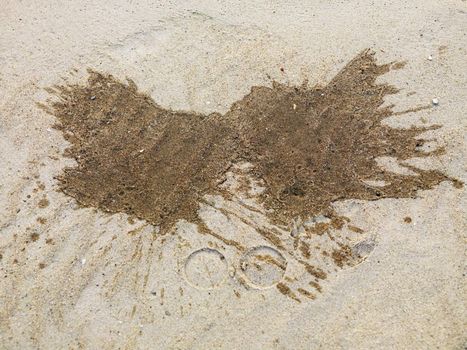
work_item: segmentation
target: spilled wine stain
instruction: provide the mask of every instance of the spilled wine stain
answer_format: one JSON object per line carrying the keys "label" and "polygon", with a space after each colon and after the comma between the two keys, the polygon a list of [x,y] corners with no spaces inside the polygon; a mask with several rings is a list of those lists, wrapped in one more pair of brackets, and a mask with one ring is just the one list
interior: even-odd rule
{"label": "spilled wine stain", "polygon": [[[272,87],[255,86],[247,96],[233,104],[225,115],[214,113],[207,115],[166,109],[158,105],[147,95],[139,91],[132,81],[124,83],[107,74],[91,71],[86,85],[57,86],[48,91],[60,98],[42,107],[57,118],[57,127],[71,145],[64,153],[78,162],[76,166],[66,168],[58,178],[61,190],[86,207],[93,207],[112,213],[123,212],[168,230],[180,219],[199,223],[198,212],[200,202],[205,195],[220,194],[227,198],[231,195],[221,186],[226,180],[226,175],[237,163],[251,163],[248,175],[264,184],[264,191],[257,195],[257,199],[267,211],[270,219],[278,225],[289,225],[292,219],[324,216],[331,221],[316,224],[311,233],[320,235],[344,226],[347,220],[335,214],[331,205],[334,201],[350,199],[375,200],[386,198],[410,198],[420,190],[430,189],[444,181],[451,181],[457,188],[461,183],[436,170],[424,170],[406,165],[415,175],[410,176],[393,173],[382,169],[376,162],[377,157],[390,156],[400,160],[442,154],[442,148],[429,153],[419,150],[425,141],[421,134],[438,126],[397,129],[381,123],[384,119],[396,114],[390,106],[382,107],[385,96],[397,93],[398,89],[388,84],[376,83],[376,79],[390,70],[403,67],[400,63],[378,65],[372,52],[367,50],[355,57],[325,86],[290,86],[274,83]],[[325,272],[309,264],[310,248],[306,242],[300,239],[291,247],[284,245],[280,237],[273,232],[261,232],[272,246],[294,257],[313,278],[310,286],[327,277]],[[337,249],[329,253],[337,266],[342,267],[352,260],[353,251],[342,242]],[[276,286],[280,292],[298,300],[298,295],[282,282]],[[313,300],[314,294],[300,287],[297,293]],[[240,251],[245,249],[242,245],[234,241],[231,246]],[[383,181],[383,186],[370,186],[369,181]]]}

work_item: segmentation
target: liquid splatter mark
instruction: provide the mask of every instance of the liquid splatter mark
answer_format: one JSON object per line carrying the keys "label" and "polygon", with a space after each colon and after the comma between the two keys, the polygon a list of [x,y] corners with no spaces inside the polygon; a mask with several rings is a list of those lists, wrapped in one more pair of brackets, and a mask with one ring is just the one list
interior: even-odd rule
{"label": "liquid splatter mark", "polygon": [[48,199],[44,197],[45,198],[40,199],[38,203],[38,207],[42,209],[46,208],[49,204],[49,200]]}
{"label": "liquid splatter mark", "polygon": [[[375,81],[390,70],[404,67],[401,63],[377,64],[373,53],[367,50],[355,57],[326,86],[292,86],[276,83],[271,87],[260,86],[252,88],[250,93],[234,104],[226,114],[213,113],[208,115],[170,110],[157,105],[149,96],[139,91],[132,81],[122,82],[107,74],[90,71],[87,84],[59,86],[47,90],[60,98],[42,107],[57,118],[56,126],[71,144],[64,154],[76,160],[77,166],[66,168],[58,178],[60,189],[86,207],[94,207],[110,213],[124,212],[167,230],[182,218],[197,223],[199,204],[206,195],[232,195],[220,186],[226,181],[226,174],[238,164],[244,162],[251,164],[248,175],[264,184],[264,190],[256,196],[273,222],[279,225],[291,225],[292,220],[324,217],[329,221],[317,220],[306,230],[308,235],[327,235],[332,242],[337,238],[329,232],[344,229],[348,219],[337,216],[332,207],[333,202],[347,199],[376,200],[384,198],[411,198],[420,190],[431,189],[443,181],[449,181],[458,188],[463,184],[437,170],[426,170],[403,164],[413,175],[396,174],[382,169],[377,162],[378,157],[393,157],[399,160],[443,154],[442,148],[426,153],[420,149],[425,142],[422,133],[441,127],[437,125],[404,129],[390,127],[382,122],[385,118],[405,112],[393,112],[393,105],[382,107],[385,97],[399,91],[393,86]],[[279,251],[289,253],[314,278],[321,280],[327,278],[327,273],[305,261],[310,255],[309,247],[297,237],[294,245],[304,260],[285,244],[280,236],[270,231],[257,229],[258,233]],[[351,248],[331,251],[332,258],[339,267],[352,263],[353,254]],[[216,238],[242,252],[247,248],[232,239],[227,240],[211,232]],[[276,285],[280,292],[299,299],[283,282]],[[350,226],[351,231],[360,233],[361,229]],[[371,181],[385,184],[372,187]],[[405,111],[419,111],[423,106]],[[300,294],[307,296],[302,287]]]}

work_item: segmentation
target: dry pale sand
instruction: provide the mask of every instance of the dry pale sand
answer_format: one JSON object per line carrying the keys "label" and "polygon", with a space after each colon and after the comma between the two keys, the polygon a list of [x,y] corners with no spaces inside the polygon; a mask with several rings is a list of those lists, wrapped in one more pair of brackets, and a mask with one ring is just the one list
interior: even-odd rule
{"label": "dry pale sand", "polygon": [[[424,168],[437,169],[454,178],[466,182],[467,3],[459,0],[373,1],[204,1],[79,1],[47,0],[29,1],[2,0],[0,26],[0,349],[464,349],[467,344],[465,261],[466,218],[465,188],[456,188],[447,181],[430,190],[419,192],[417,198],[335,202],[334,209],[362,230],[334,233],[339,239],[360,252],[363,258],[342,269],[321,253],[336,246],[328,234],[311,237],[309,263],[328,274],[315,285],[296,256],[276,250],[260,232],[276,229],[254,199],[254,191],[261,191],[261,184],[253,184],[250,193],[240,193],[237,181],[249,165],[240,163],[224,186],[241,194],[230,199],[209,195],[200,203],[199,216],[213,235],[199,234],[200,225],[180,220],[174,230],[165,234],[142,220],[129,220],[126,214],[108,214],[89,208],[80,208],[74,199],[58,191],[55,177],[74,162],[62,155],[67,144],[60,131],[52,128],[55,118],[37,106],[50,96],[45,89],[56,84],[84,82],[89,68],[113,74],[119,79],[130,78],[163,107],[180,110],[225,113],[233,102],[240,100],[255,85],[270,86],[273,79],[286,84],[325,84],[350,60],[367,47],[376,51],[377,62],[408,61],[404,69],[391,71],[379,79],[402,89],[385,100],[400,111],[438,101],[432,108],[387,119],[394,128],[438,124],[443,127],[426,133],[427,151],[443,145],[447,153],[404,162]],[[396,172],[407,171],[396,159],[383,158],[380,165]],[[296,222],[291,236],[304,235],[302,223]],[[247,249],[243,253],[231,245],[233,239]],[[285,238],[290,232],[276,228]]]}

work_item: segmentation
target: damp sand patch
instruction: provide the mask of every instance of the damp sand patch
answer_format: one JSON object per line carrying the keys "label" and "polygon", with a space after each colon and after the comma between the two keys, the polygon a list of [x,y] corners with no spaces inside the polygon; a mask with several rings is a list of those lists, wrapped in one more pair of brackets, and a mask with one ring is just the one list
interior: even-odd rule
{"label": "damp sand patch", "polygon": [[[196,221],[199,202],[204,195],[225,194],[219,185],[225,181],[225,174],[234,164],[245,161],[252,164],[251,175],[265,183],[265,191],[259,195],[259,201],[268,209],[272,209],[272,220],[285,224],[295,217],[307,218],[322,215],[333,218],[335,226],[339,227],[339,220],[331,208],[331,202],[348,199],[378,200],[384,198],[412,198],[417,191],[430,189],[444,181],[450,181],[459,186],[459,182],[436,170],[424,170],[409,166],[414,176],[400,175],[380,169],[376,161],[377,157],[390,156],[400,160],[442,154],[443,148],[427,153],[419,150],[425,141],[420,135],[429,130],[438,129],[439,125],[398,129],[382,124],[383,120],[393,115],[392,106],[382,107],[385,96],[397,93],[398,89],[388,84],[376,83],[376,79],[390,70],[403,67],[399,63],[378,65],[372,52],[366,50],[353,59],[325,87],[291,86],[275,83],[271,87],[259,86],[233,105],[225,115],[215,113],[207,115],[172,110],[161,107],[147,95],[139,91],[133,81],[121,82],[111,75],[90,71],[86,85],[57,86],[48,90],[60,98],[44,107],[57,118],[56,126],[71,144],[64,154],[77,162],[77,166],[66,168],[58,178],[61,190],[78,201],[82,206],[98,208],[106,212],[123,212],[167,229],[181,219]],[[384,186],[369,186],[368,181],[384,181]]]}

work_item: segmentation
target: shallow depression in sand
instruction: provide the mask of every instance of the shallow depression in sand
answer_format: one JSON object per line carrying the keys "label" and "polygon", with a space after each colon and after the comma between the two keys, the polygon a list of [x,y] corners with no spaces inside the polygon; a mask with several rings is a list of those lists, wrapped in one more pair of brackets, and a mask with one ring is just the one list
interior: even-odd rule
{"label": "shallow depression in sand", "polygon": [[241,259],[240,264],[241,269],[249,284],[258,288],[266,288],[271,287],[280,282],[285,274],[287,262],[281,253],[275,249],[267,246],[258,246],[247,251]]}
{"label": "shallow depression in sand", "polygon": [[213,289],[220,286],[224,281],[228,275],[227,265],[225,257],[218,251],[210,248],[204,248],[194,252],[186,259],[185,266],[185,275],[188,282],[194,287],[200,289]]}

